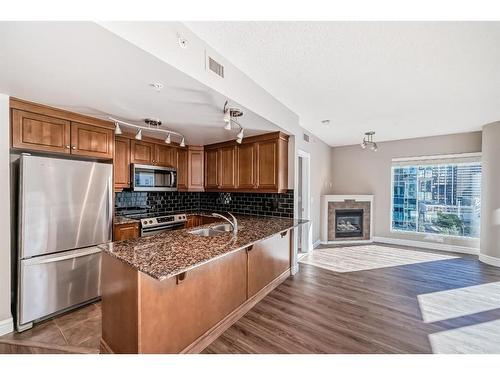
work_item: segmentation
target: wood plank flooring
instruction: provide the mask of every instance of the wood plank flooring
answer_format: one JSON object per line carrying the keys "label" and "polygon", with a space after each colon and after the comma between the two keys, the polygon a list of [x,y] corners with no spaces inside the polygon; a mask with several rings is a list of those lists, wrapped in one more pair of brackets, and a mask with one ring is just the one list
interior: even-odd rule
{"label": "wood plank flooring", "polygon": [[[472,256],[398,247],[369,245],[316,250],[320,259],[304,259],[298,274],[290,278],[270,294],[207,348],[204,353],[437,353],[500,352],[500,303],[491,297],[500,278],[500,269],[480,263],[476,256]],[[441,294],[427,299],[432,302],[441,299],[443,311],[438,314],[439,306],[433,303],[422,306],[428,309],[427,314],[440,317],[438,321],[424,322],[421,309],[422,296],[433,296],[433,292]],[[476,299],[464,298],[456,300],[456,289],[474,287]],[[447,298],[455,304],[451,311],[462,311],[463,315],[447,312]],[[374,261],[370,263],[369,258],[380,249],[385,260],[372,257]],[[322,268],[308,264],[323,261]],[[406,264],[401,254],[407,254]],[[330,264],[325,264],[325,257],[330,259]],[[396,254],[391,262],[390,253]],[[481,302],[482,293],[486,294]]]}
{"label": "wood plank flooring", "polygon": [[[500,269],[479,262],[475,256],[384,245],[349,246],[314,250],[313,255],[301,260],[299,273],[285,281],[203,351],[207,353],[500,353]],[[96,303],[37,325],[31,330],[21,333],[13,333],[0,337],[0,353],[98,353],[100,333],[100,304]]]}

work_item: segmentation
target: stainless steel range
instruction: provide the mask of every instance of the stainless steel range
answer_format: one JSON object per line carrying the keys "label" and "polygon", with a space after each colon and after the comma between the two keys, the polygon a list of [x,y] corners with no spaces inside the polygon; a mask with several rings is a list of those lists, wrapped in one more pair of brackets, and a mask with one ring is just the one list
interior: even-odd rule
{"label": "stainless steel range", "polygon": [[170,230],[180,229],[184,227],[187,220],[186,214],[165,215],[159,216],[151,216],[152,214],[140,214],[142,215],[127,216],[134,219],[139,219],[141,223],[141,236],[149,236],[161,233],[162,232]]}

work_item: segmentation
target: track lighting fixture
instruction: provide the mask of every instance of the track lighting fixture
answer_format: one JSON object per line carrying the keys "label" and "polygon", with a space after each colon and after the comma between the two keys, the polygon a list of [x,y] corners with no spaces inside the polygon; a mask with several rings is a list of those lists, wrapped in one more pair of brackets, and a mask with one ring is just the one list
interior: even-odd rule
{"label": "track lighting fixture", "polygon": [[180,147],[185,147],[185,141],[184,137],[183,137],[180,144]]}
{"label": "track lighting fixture", "polygon": [[240,144],[242,143],[242,138],[237,138],[236,141],[239,145]]}
{"label": "track lighting fixture", "polygon": [[139,129],[136,134],[135,137],[136,140],[142,140],[142,129]]}
{"label": "track lighting fixture", "polygon": [[162,123],[159,119],[145,119],[146,126],[134,124],[108,116],[108,119],[115,122],[115,134],[122,134],[121,126],[125,126],[127,128],[131,128],[136,130],[135,140],[142,140],[143,130],[144,130],[148,133],[160,133],[166,135],[165,143],[170,144],[172,141],[172,136],[178,137],[182,139],[181,146],[184,147],[185,145],[185,140],[182,134],[172,130],[166,129],[161,127]]}
{"label": "track lighting fixture", "polygon": [[224,126],[225,131],[226,130],[231,130],[231,123],[230,121],[225,123],[227,124]]}
{"label": "track lighting fixture", "polygon": [[242,127],[237,135],[237,139],[242,140],[244,136],[244,130]]}
{"label": "track lighting fixture", "polygon": [[373,135],[376,133],[373,131],[368,131],[370,132],[366,132],[362,142],[361,144],[361,148],[366,149],[367,146],[370,146],[370,149],[375,152],[379,151],[378,150],[378,147],[376,142],[373,141]]}

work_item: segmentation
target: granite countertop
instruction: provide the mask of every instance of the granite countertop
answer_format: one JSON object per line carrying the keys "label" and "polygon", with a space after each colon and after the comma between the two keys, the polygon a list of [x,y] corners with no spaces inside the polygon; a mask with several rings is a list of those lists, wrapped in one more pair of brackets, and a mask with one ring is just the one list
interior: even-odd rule
{"label": "granite countertop", "polygon": [[136,219],[129,218],[124,216],[115,216],[113,222],[113,224],[117,225],[135,223],[139,223],[140,221]]}
{"label": "granite countertop", "polygon": [[[288,218],[284,218],[236,215],[238,222],[238,233],[234,237],[232,233],[223,233],[210,237],[198,236],[190,233],[194,228],[167,231],[154,236],[144,237],[136,239],[104,244],[99,246],[104,252],[128,264],[132,267],[158,280],[162,280],[172,277],[215,259],[246,247],[279,233],[308,222],[304,220],[296,220]],[[200,228],[214,226],[212,224],[196,227]]]}

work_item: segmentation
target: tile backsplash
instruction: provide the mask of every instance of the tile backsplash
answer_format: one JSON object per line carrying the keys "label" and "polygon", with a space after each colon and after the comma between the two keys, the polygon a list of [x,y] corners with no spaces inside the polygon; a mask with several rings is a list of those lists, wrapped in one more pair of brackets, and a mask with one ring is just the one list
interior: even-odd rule
{"label": "tile backsplash", "polygon": [[228,211],[236,213],[269,216],[293,217],[293,190],[289,190],[285,193],[238,193],[196,192],[136,192],[124,191],[115,194],[115,210],[117,215],[125,215],[139,213],[152,213],[156,212],[161,213],[175,212],[214,211]]}

